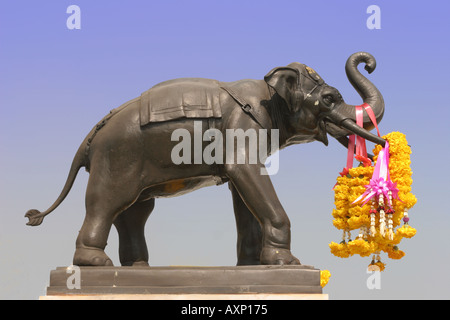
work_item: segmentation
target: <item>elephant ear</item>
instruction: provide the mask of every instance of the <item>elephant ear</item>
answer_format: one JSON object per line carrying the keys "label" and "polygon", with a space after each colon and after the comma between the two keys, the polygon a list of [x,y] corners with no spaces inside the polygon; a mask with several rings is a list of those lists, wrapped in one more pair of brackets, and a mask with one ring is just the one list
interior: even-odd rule
{"label": "elephant ear", "polygon": [[271,87],[284,99],[288,106],[291,111],[295,112],[299,110],[303,95],[300,89],[300,75],[298,70],[294,68],[286,67],[278,67],[271,70],[264,78],[265,82]]}

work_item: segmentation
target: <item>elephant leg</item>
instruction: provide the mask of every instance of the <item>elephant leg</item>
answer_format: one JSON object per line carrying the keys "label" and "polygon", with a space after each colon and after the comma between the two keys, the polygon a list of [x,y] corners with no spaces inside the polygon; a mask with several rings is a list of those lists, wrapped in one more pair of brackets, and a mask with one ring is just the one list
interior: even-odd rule
{"label": "elephant leg", "polygon": [[76,249],[73,260],[73,265],[94,266],[107,266],[113,265],[111,260],[104,251],[112,224],[119,213],[132,205],[138,195],[137,186],[131,181],[127,181],[122,177],[120,183],[114,183],[112,177],[98,173],[94,174],[92,169],[88,184],[86,195],[86,216],[76,241]]}
{"label": "elephant leg", "polygon": [[260,223],[251,212],[243,201],[233,184],[230,181],[229,186],[232,194],[233,206],[235,215],[237,230],[237,265],[259,265],[262,246],[262,233]]}
{"label": "elephant leg", "polygon": [[269,176],[261,174],[261,169],[264,165],[248,164],[228,164],[224,167],[227,175],[230,179],[240,196],[248,208],[254,215],[261,224],[262,236],[262,248],[260,258],[261,264],[269,265],[280,264],[300,264],[299,260],[293,256],[290,250],[290,222],[276,194]]}
{"label": "elephant leg", "polygon": [[145,239],[144,231],[146,222],[154,207],[154,199],[144,201],[135,203],[123,212],[115,219],[114,224],[118,232],[119,238],[119,257],[122,266],[148,266],[148,251]]}

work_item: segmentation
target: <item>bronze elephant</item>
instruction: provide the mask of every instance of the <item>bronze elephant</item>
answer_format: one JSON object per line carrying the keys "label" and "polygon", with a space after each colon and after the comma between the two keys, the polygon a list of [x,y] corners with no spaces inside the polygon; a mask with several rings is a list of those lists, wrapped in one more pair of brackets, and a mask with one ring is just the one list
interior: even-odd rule
{"label": "bronze elephant", "polygon": [[[155,198],[180,195],[207,186],[228,182],[232,195],[238,233],[238,265],[259,264],[301,264],[292,254],[290,248],[290,222],[276,194],[269,175],[263,173],[264,161],[250,161],[248,146],[232,144],[235,155],[243,155],[245,161],[235,162],[226,161],[224,153],[222,161],[208,162],[198,158],[195,148],[205,149],[216,137],[212,135],[190,150],[181,150],[186,161],[174,164],[173,155],[179,142],[173,134],[178,128],[194,136],[208,131],[223,134],[218,144],[224,147],[230,139],[226,134],[230,129],[254,130],[260,135],[267,132],[267,141],[274,141],[280,149],[290,145],[318,141],[328,144],[327,133],[347,147],[348,134],[356,134],[373,142],[384,145],[384,140],[369,132],[374,126],[365,112],[362,126],[357,126],[355,118],[355,106],[346,104],[337,89],[328,85],[314,70],[296,61],[284,67],[273,68],[262,80],[243,80],[232,82],[221,82],[209,79],[187,78],[171,80],[156,85],[138,97],[113,110],[91,130],[76,153],[64,188],[55,203],[46,211],[30,210],[25,214],[29,219],[28,225],[36,226],[63,201],[69,192],[79,169],[84,166],[90,174],[86,194],[86,216],[76,242],[73,264],[99,266],[113,264],[104,251],[112,224],[118,229],[120,261],[122,265],[148,265],[148,253],[144,233],[144,226],[155,205]],[[383,97],[375,86],[357,70],[357,66],[364,61],[366,70],[370,73],[375,69],[375,59],[369,53],[359,52],[350,56],[346,65],[348,79],[366,103],[370,105],[379,123],[384,113]],[[267,155],[277,150],[269,148]]]}

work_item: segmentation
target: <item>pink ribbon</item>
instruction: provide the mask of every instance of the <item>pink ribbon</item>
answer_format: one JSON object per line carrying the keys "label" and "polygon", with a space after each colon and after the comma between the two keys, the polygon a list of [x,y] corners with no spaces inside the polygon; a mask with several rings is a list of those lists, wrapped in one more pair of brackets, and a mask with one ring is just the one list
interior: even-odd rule
{"label": "pink ribbon", "polygon": [[[343,172],[347,171],[353,167],[353,161],[354,151],[356,154],[357,160],[364,159],[368,159],[367,155],[365,139],[359,136],[355,135],[350,135],[349,138],[348,150],[347,161],[346,167]],[[370,119],[374,125],[377,131],[379,137],[381,137],[379,129],[377,123],[375,115],[370,105],[366,103],[362,103],[364,104],[355,107],[356,118],[356,122],[358,126],[363,127],[363,109],[366,111]],[[355,145],[356,147],[356,153],[355,150]]]}
{"label": "pink ribbon", "polygon": [[[366,144],[364,138],[360,136],[356,136],[356,155],[363,156],[361,157],[367,158]],[[364,126],[363,119],[363,109],[364,103],[363,105],[357,106],[356,107],[356,122],[358,126],[362,127]]]}
{"label": "pink ribbon", "polygon": [[369,117],[374,125],[377,131],[379,137],[381,137],[379,129],[377,123],[376,117],[370,105],[366,103],[364,103],[361,105],[367,113]]}

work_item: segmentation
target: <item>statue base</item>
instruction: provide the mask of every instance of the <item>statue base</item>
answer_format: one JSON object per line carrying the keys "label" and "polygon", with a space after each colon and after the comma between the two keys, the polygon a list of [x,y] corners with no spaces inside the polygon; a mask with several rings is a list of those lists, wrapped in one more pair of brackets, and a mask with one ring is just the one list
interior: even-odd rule
{"label": "statue base", "polygon": [[258,266],[218,267],[187,267],[183,266],[165,267],[60,267],[50,272],[50,282],[45,296],[40,298],[45,300],[62,299],[132,299],[139,300],[143,299],[154,300],[162,299],[167,300],[216,300],[229,299],[233,300],[250,299],[254,300],[267,299],[271,300],[284,299],[327,299],[328,295],[323,295],[320,283],[320,270],[305,265],[297,266]]}

